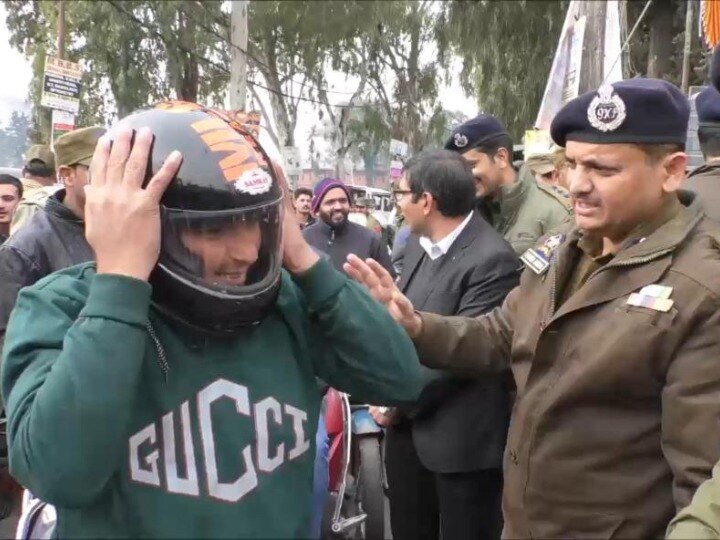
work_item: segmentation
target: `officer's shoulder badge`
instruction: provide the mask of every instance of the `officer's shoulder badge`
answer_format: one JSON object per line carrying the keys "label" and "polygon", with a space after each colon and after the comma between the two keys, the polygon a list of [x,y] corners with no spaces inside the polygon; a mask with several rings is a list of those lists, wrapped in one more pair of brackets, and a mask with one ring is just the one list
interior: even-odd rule
{"label": "officer's shoulder badge", "polygon": [[557,234],[547,238],[537,246],[526,250],[521,257],[524,264],[534,272],[539,275],[543,274],[549,268],[552,255],[563,242],[565,238],[565,234]]}
{"label": "officer's shoulder badge", "polygon": [[552,197],[562,204],[565,209],[569,211],[573,211],[572,203],[569,192],[564,188],[560,186],[543,182],[536,182],[541,191]]}

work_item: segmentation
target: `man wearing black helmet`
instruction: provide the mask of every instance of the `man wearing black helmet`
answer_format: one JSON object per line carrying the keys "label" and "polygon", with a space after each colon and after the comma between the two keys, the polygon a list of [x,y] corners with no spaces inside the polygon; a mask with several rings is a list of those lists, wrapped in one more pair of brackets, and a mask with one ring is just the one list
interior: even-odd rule
{"label": "man wearing black helmet", "polygon": [[384,403],[416,399],[420,385],[419,367],[411,343],[376,302],[308,248],[282,192],[284,181],[259,144],[231,121],[195,104],[170,103],[131,115],[99,142],[93,161],[85,213],[87,238],[98,261],[59,272],[22,291],[7,331],[2,386],[8,409],[11,473],[34,494],[57,507],[59,537],[304,537],[310,515],[314,432],[319,406],[315,375],[365,400]]}

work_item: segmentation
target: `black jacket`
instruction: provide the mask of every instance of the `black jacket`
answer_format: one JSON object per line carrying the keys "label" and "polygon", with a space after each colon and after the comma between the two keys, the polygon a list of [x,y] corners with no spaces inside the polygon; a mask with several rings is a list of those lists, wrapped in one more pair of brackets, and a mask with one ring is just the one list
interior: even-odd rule
{"label": "black jacket", "polygon": [[705,214],[713,220],[720,222],[720,163],[704,164],[689,174],[682,188],[696,193]]}
{"label": "black jacket", "polygon": [[[432,471],[444,473],[464,472],[501,467],[511,408],[510,395],[512,385],[509,373],[483,377],[482,379],[461,377],[424,367],[428,381],[411,415],[413,438],[418,456],[425,467]],[[416,309],[443,315],[479,316],[501,305],[505,297],[519,282],[521,264],[512,247],[475,211],[473,216],[442,259],[435,278],[427,290],[424,302],[414,304]],[[404,293],[425,252],[416,235],[411,235],[406,249],[403,274],[397,284]]]}
{"label": "black jacket", "polygon": [[0,331],[0,346],[3,342],[8,321],[20,289],[35,283],[42,278],[58,270],[94,259],[93,253],[85,238],[83,221],[62,203],[65,191],[61,190],[48,198],[45,207],[32,216],[26,224],[11,236],[0,247]]}
{"label": "black jacket", "polygon": [[328,255],[335,268],[342,272],[348,254],[353,254],[363,259],[372,258],[376,260],[394,276],[395,274],[391,262],[388,248],[381,240],[379,236],[370,230],[357,224],[347,221],[343,227],[336,230],[327,225],[323,220],[319,219],[316,223],[303,229],[302,233],[307,242],[314,248]]}

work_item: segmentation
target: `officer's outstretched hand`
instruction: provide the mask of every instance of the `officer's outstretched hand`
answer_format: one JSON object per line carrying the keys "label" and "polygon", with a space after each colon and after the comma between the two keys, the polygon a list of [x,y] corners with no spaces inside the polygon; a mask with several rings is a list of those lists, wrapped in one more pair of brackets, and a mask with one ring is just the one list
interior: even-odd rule
{"label": "officer's outstretched hand", "polygon": [[97,144],[90,167],[90,184],[86,186],[85,223],[86,237],[95,254],[98,273],[117,274],[147,281],[158,259],[160,248],[160,230],[161,226],[159,202],[162,195],[179,168],[182,158],[179,152],[172,152],[161,168],[148,184],[146,188],[142,187],[147,167],[153,136],[148,128],[139,129],[131,146],[132,129],[120,129],[111,145],[110,137],[103,136]]}
{"label": "officer's outstretched hand", "polygon": [[375,299],[386,306],[392,318],[403,327],[411,338],[418,336],[421,330],[422,320],[416,313],[412,304],[408,298],[400,292],[389,272],[373,259],[369,258],[364,261],[351,253],[343,267],[346,273],[365,287]]}
{"label": "officer's outstretched hand", "polygon": [[283,267],[292,274],[303,274],[319,261],[319,257],[312,249],[303,237],[299,226],[294,216],[295,212],[292,202],[292,194],[290,190],[282,167],[274,161],[272,165],[276,177],[285,195],[282,239],[283,251]]}

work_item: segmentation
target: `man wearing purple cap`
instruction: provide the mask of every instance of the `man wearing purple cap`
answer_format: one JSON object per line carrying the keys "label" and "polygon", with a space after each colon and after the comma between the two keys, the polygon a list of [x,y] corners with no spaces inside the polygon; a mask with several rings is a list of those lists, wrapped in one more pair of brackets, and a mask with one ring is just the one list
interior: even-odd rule
{"label": "man wearing purple cap", "polygon": [[363,259],[372,258],[376,260],[389,272],[394,275],[394,272],[387,247],[383,244],[379,236],[370,230],[348,220],[348,215],[350,211],[350,194],[347,188],[341,181],[331,178],[325,178],[316,184],[313,195],[312,204],[312,212],[319,218],[317,222],[303,230],[303,234],[307,242],[315,249],[328,255],[333,265],[340,271],[349,254],[353,254]]}
{"label": "man wearing purple cap", "polygon": [[694,195],[680,190],[688,159],[684,151],[690,107],[685,95],[671,83],[654,79],[632,79],[602,87],[568,102],[552,121],[551,134],[555,142],[566,149],[569,189],[575,212],[575,226],[542,240],[521,257],[528,268],[501,308],[476,318],[448,317],[418,312],[379,267],[352,258],[346,270],[365,285],[409,332],[424,366],[483,376],[511,368],[518,390],[511,419],[504,462],[503,512],[506,538],[660,538],[676,512],[687,505],[720,456],[720,227],[705,216]]}
{"label": "man wearing purple cap", "polygon": [[[350,209],[350,194],[346,186],[340,180],[326,177],[315,185],[311,205],[312,213],[318,218],[316,222],[302,229],[304,238],[312,248],[327,255],[334,267],[341,272],[349,254],[353,254],[363,259],[370,258],[378,261],[394,278],[395,274],[387,247],[382,243],[380,237],[369,229],[348,220]],[[311,535],[315,537],[319,536],[327,482],[327,435],[322,414],[316,435],[317,451],[315,461],[314,496],[313,505],[313,521],[311,525]],[[327,388],[322,386],[323,393]]]}

